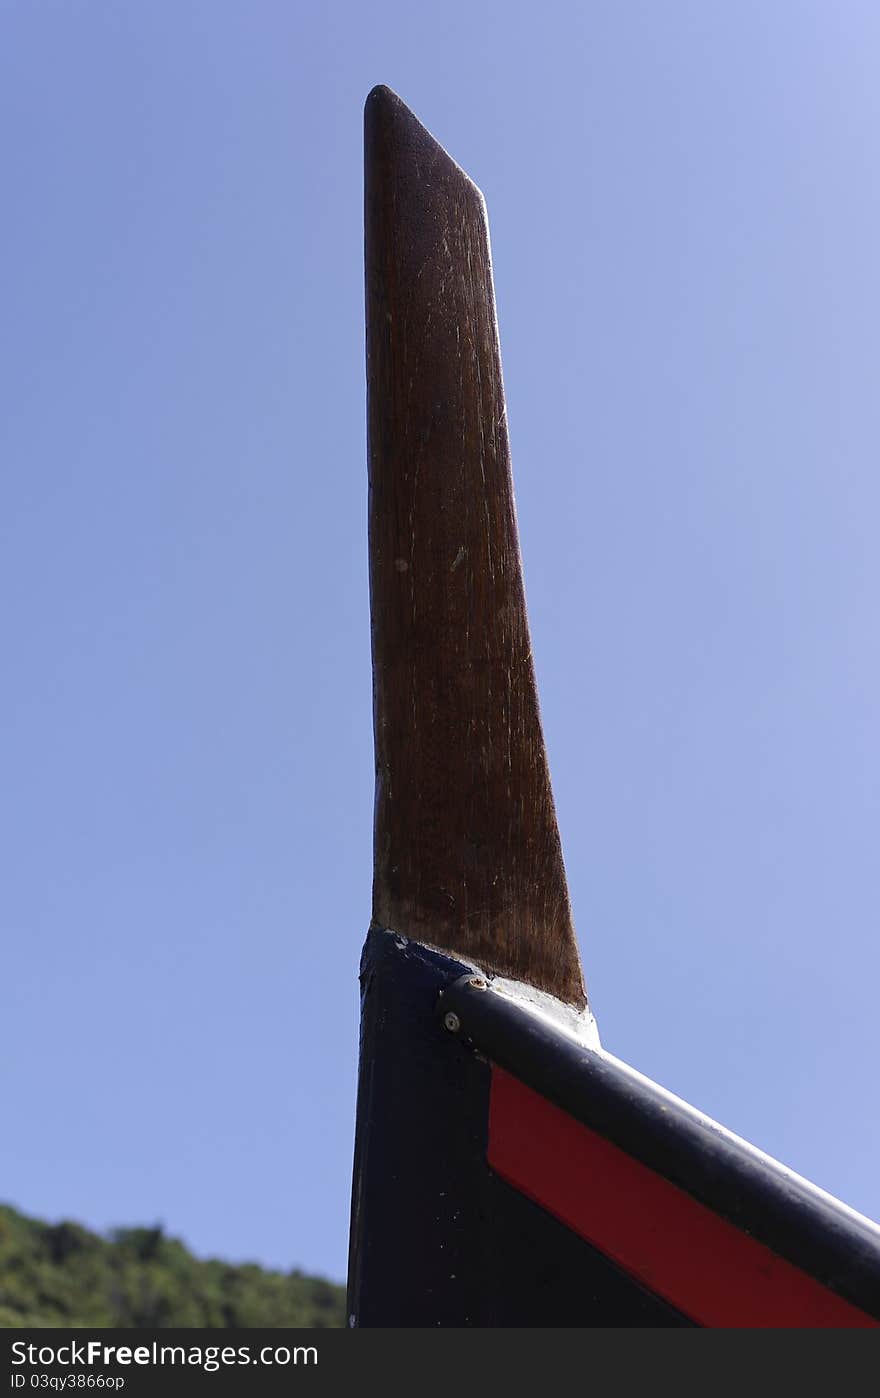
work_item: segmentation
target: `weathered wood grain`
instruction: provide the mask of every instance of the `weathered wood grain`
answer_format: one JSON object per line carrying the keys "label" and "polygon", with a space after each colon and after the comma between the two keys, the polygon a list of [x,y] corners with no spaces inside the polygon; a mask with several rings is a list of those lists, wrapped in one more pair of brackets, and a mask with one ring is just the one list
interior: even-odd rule
{"label": "weathered wood grain", "polygon": [[476,960],[488,969],[529,982],[579,1006],[585,997],[540,721],[521,571],[485,207],[480,191],[388,88],[371,92],[365,110],[365,199],[370,561],[376,772],[373,920],[381,926]]}

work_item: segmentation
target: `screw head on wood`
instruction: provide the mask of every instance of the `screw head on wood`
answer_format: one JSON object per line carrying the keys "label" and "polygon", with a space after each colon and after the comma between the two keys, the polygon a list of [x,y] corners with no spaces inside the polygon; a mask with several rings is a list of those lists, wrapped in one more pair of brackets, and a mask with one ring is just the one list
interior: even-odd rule
{"label": "screw head on wood", "polygon": [[444,1017],[444,1025],[447,1030],[452,1033],[457,1033],[461,1026],[460,1019],[454,1012],[450,1011]]}

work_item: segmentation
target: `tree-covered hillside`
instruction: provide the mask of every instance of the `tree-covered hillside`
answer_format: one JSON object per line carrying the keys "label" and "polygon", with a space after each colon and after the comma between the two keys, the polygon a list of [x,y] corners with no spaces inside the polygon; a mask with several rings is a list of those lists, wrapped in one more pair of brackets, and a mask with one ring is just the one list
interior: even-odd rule
{"label": "tree-covered hillside", "polygon": [[296,1272],[272,1272],[253,1264],[231,1265],[218,1260],[198,1261],[181,1242],[165,1236],[161,1228],[115,1229],[106,1239],[75,1223],[47,1224],[24,1216],[11,1207],[0,1205],[0,1327],[33,1326],[88,1327],[336,1327],[344,1324],[344,1292],[341,1286]]}

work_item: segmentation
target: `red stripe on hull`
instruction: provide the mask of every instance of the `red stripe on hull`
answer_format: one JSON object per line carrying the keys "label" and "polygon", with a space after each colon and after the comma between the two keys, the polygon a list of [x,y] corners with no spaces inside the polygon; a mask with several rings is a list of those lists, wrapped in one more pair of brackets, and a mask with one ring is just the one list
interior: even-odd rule
{"label": "red stripe on hull", "polygon": [[700,1325],[717,1328],[830,1328],[877,1327],[878,1322],[557,1107],[493,1064],[489,1124],[489,1164],[496,1172],[653,1291]]}

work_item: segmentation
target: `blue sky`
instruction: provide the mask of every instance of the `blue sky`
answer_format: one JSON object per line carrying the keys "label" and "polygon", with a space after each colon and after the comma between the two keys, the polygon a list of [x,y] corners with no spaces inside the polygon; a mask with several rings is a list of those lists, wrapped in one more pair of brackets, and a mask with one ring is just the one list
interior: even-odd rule
{"label": "blue sky", "polygon": [[0,339],[0,613],[2,617],[0,1090],[5,1124],[0,1197],[39,1215],[105,1225],[160,1222],[202,1253],[345,1275],[356,1061],[357,961],[370,906],[372,779],[363,360],[361,108],[372,84],[391,84],[480,185],[488,200],[526,584],[547,742],[587,981],[606,1047],[860,1209],[880,1215],[877,826],[880,800],[880,394],[880,87],[876,80],[880,12],[873,3],[518,3],[348,4],[6,0],[0,11],[3,335]]}

